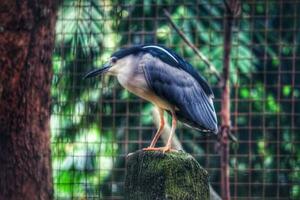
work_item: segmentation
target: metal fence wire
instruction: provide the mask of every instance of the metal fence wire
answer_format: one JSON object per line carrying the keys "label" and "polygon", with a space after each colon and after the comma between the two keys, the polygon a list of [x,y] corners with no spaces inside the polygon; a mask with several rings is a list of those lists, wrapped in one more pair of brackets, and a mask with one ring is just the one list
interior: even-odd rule
{"label": "metal fence wire", "polygon": [[[215,94],[215,107],[219,117],[220,112],[221,84],[204,62],[186,43],[170,23],[173,22],[186,37],[208,60],[221,74],[223,65],[224,17],[225,12],[224,2],[220,0],[187,0],[175,1],[131,0],[127,1],[99,0],[65,0],[60,2],[60,7],[56,29],[56,45],[53,58],[52,111],[51,123],[52,137],[52,159],[55,199],[123,199],[126,154],[148,146],[156,128],[153,122],[153,109],[152,105],[122,89],[113,77],[105,77],[86,80],[82,79],[83,74],[93,68],[101,66],[114,51],[122,47],[148,43],[161,44],[171,48],[188,61],[208,80]],[[265,1],[250,0],[242,1],[240,14],[233,26],[230,76],[231,92],[231,112],[232,134],[238,142],[230,142],[229,162],[230,170],[230,187],[231,199],[300,199],[300,106],[296,106],[300,101],[300,0],[271,0]],[[210,182],[215,191],[221,195],[220,170],[221,170],[219,137],[198,132],[180,124],[176,132],[177,137],[185,151],[193,155],[210,174]],[[170,19],[166,18],[165,9],[170,15]],[[161,140],[158,145],[164,145]]]}

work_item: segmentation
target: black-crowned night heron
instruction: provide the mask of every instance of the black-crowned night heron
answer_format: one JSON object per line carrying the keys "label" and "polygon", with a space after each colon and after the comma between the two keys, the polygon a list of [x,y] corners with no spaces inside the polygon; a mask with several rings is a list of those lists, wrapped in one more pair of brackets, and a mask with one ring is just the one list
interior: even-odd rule
{"label": "black-crowned night heron", "polygon": [[[86,74],[85,78],[92,77],[97,75],[106,74],[116,76],[120,84],[129,91],[146,100],[151,102],[158,107],[160,115],[160,126],[155,135],[149,147],[143,150],[161,150],[164,152],[171,150],[171,139],[175,132],[177,119],[181,121],[185,124],[201,131],[214,133],[218,132],[216,115],[212,100],[213,93],[207,82],[197,72],[189,63],[179,56],[174,51],[159,45],[141,45],[119,50],[113,54],[109,60],[102,68],[94,70]],[[172,117],[172,124],[170,136],[165,147],[155,148],[155,145],[162,132],[164,125],[164,111],[167,111]]]}

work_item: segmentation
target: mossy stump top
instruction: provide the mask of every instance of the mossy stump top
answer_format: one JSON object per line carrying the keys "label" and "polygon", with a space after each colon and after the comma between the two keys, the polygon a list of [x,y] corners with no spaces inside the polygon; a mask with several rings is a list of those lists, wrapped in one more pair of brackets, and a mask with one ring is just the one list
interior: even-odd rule
{"label": "mossy stump top", "polygon": [[139,151],[129,154],[127,158],[127,166],[126,164],[127,172],[125,182],[125,199],[130,200],[182,200],[209,200],[209,189],[208,174],[191,155],[183,152],[174,152],[164,153],[157,151],[145,151],[139,150]]}

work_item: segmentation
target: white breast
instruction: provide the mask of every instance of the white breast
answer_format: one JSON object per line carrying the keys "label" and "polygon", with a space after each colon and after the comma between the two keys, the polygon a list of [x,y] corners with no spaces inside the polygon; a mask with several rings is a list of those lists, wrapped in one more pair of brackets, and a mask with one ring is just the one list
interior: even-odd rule
{"label": "white breast", "polygon": [[142,61],[139,63],[134,63],[137,65],[133,66],[129,66],[121,68],[119,68],[117,76],[117,78],[120,84],[129,91],[138,96],[146,100],[151,102],[162,109],[171,110],[172,106],[166,101],[157,96],[149,87],[145,77],[142,65]]}
{"label": "white breast", "polygon": [[151,89],[148,85],[144,73],[143,66],[143,62],[147,59],[153,59],[152,55],[148,54],[139,56],[140,55],[130,55],[118,60],[116,64],[110,68],[106,74],[116,76],[120,84],[126,89],[132,93],[146,100],[151,102],[156,105],[156,106],[166,110],[171,110],[172,106],[166,101],[157,96]]}

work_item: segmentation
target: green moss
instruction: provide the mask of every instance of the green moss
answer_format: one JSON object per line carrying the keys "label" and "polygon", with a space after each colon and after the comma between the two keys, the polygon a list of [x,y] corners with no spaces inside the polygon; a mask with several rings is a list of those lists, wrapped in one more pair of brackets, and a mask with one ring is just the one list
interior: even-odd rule
{"label": "green moss", "polygon": [[135,200],[135,199],[150,200],[155,199],[159,200],[168,199],[178,199],[182,200],[193,199],[208,199],[209,195],[208,174],[191,155],[183,152],[177,152],[165,153],[154,151],[137,151],[137,152],[130,154],[127,159],[127,171],[125,183],[125,195],[126,199]]}

